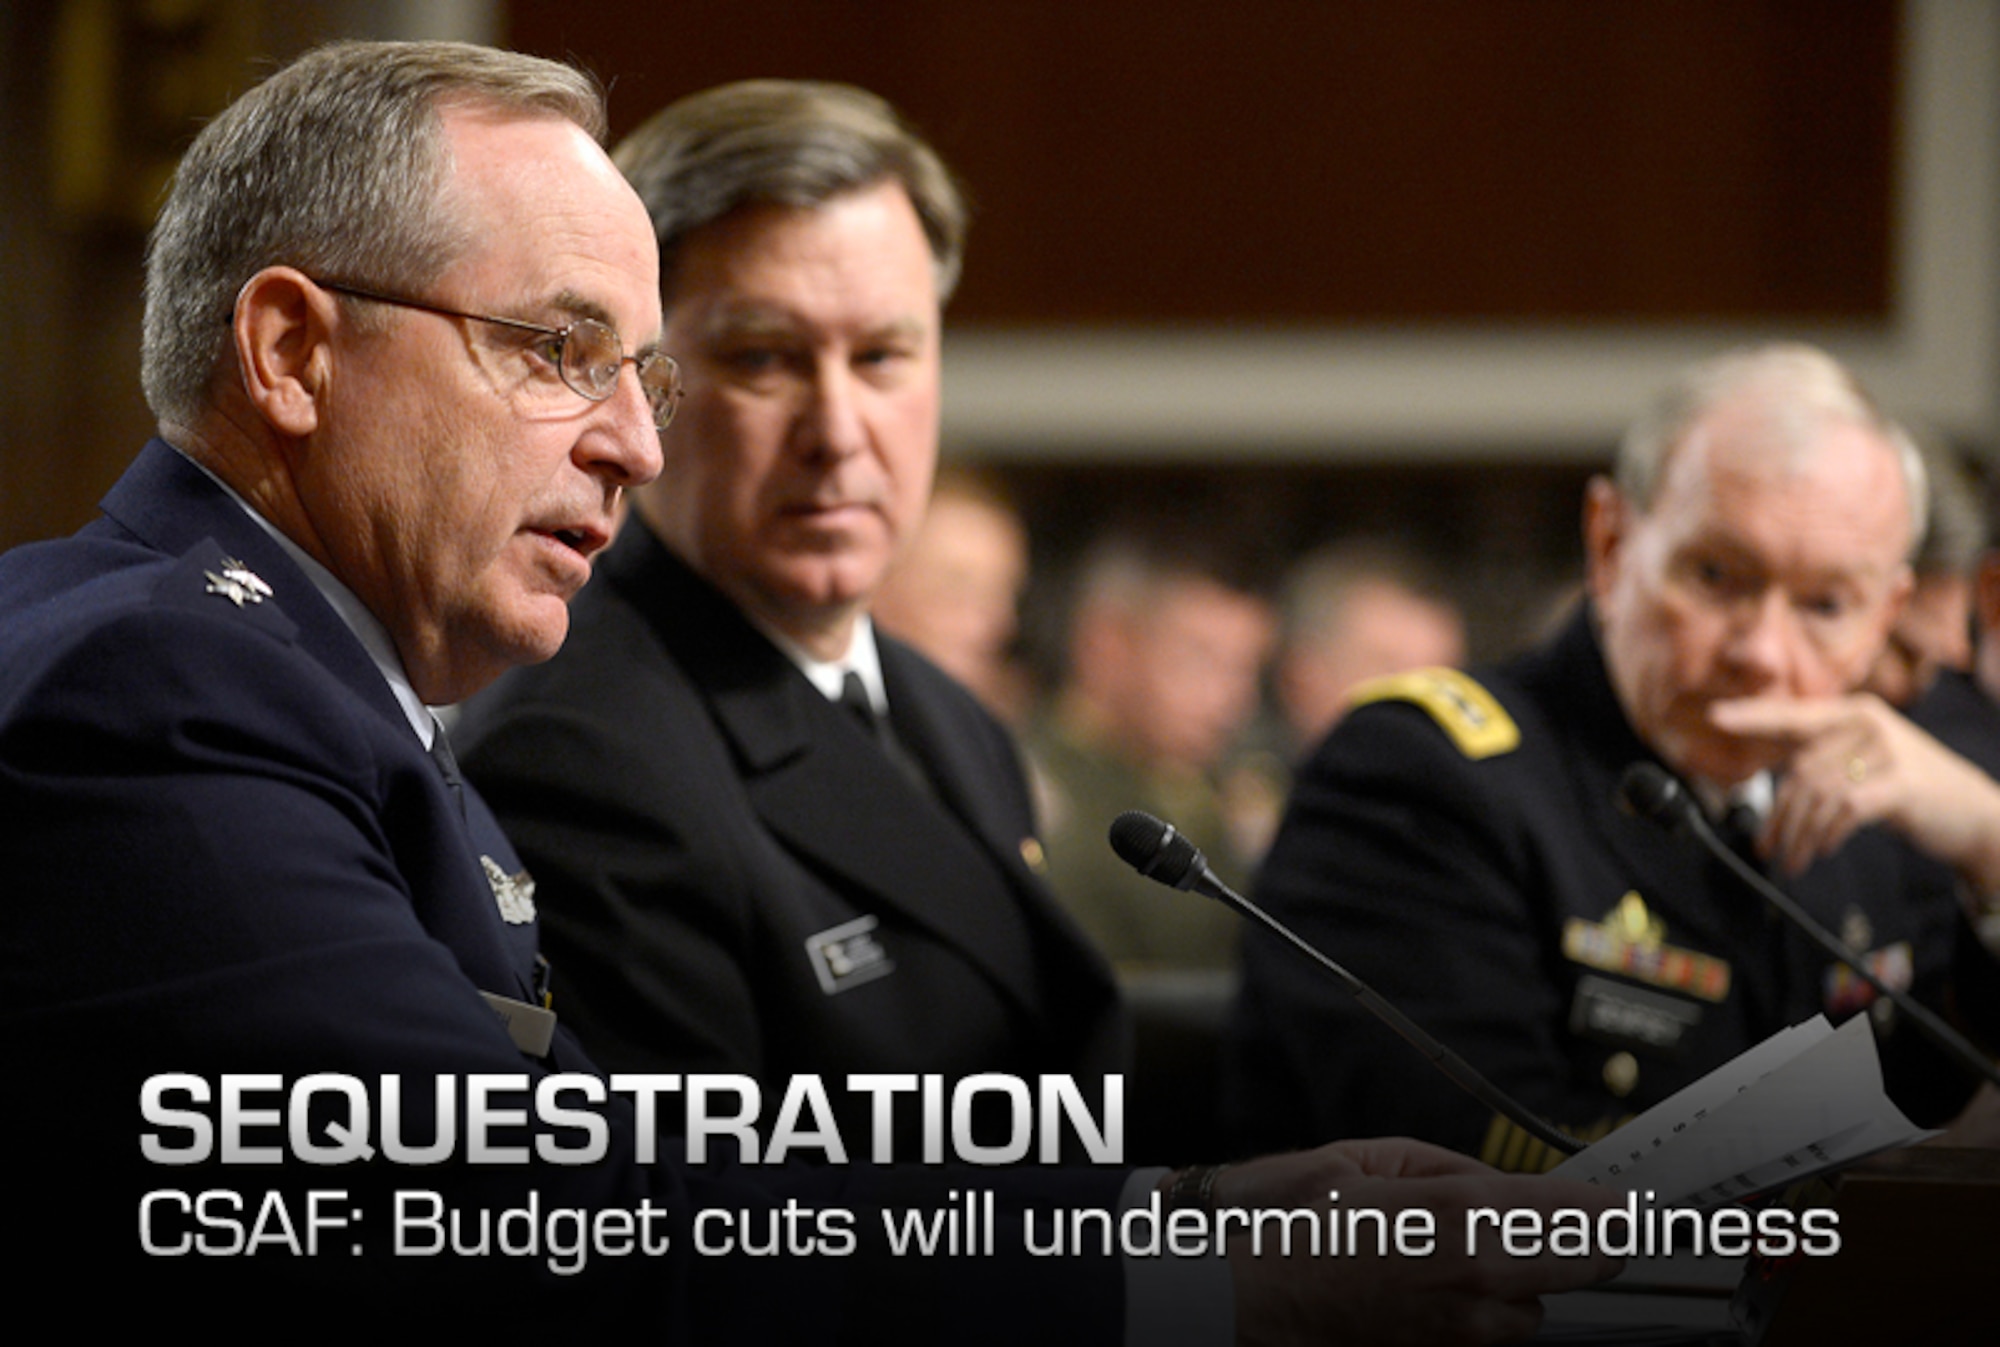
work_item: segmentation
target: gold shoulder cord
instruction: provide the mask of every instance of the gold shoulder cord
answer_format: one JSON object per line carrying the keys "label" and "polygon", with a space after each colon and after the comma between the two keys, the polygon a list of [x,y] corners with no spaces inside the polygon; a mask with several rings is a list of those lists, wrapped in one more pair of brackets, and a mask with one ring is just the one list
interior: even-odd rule
{"label": "gold shoulder cord", "polygon": [[1364,683],[1354,693],[1352,705],[1389,700],[1409,701],[1427,711],[1466,758],[1476,760],[1512,752],[1521,742],[1517,724],[1487,689],[1462,671],[1448,668],[1432,668],[1381,677]]}

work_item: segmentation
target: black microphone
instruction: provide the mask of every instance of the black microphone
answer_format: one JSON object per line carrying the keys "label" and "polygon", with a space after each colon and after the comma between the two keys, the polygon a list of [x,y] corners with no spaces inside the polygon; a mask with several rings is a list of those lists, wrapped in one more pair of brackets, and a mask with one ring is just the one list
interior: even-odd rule
{"label": "black microphone", "polygon": [[1174,888],[1204,894],[1258,921],[1338,978],[1355,999],[1423,1054],[1439,1070],[1486,1105],[1566,1156],[1583,1150],[1583,1144],[1507,1096],[1455,1053],[1451,1052],[1368,985],[1219,879],[1199,849],[1173,826],[1140,810],[1120,814],[1109,827],[1109,842],[1115,853],[1147,878]]}
{"label": "black microphone", "polygon": [[1228,903],[1230,896],[1214,875],[1204,856],[1193,843],[1170,824],[1141,811],[1127,811],[1116,818],[1110,826],[1109,843],[1116,854],[1146,877],[1181,890],[1190,890],[1207,877],[1220,892],[1210,894]]}
{"label": "black microphone", "polygon": [[1616,791],[1617,801],[1628,813],[1664,826],[1679,834],[1690,835],[1754,893],[1813,941],[1821,950],[1846,967],[1911,1018],[1930,1040],[1975,1076],[2000,1086],[2000,1071],[1930,1009],[1882,981],[1866,964],[1862,956],[1820,923],[1783,890],[1723,842],[1686,788],[1660,765],[1650,762],[1635,762],[1624,771]]}
{"label": "black microphone", "polygon": [[1628,814],[1655,822],[1677,831],[1692,831],[1697,821],[1706,821],[1683,785],[1660,765],[1649,762],[1635,762],[1624,771],[1617,789],[1617,801]]}

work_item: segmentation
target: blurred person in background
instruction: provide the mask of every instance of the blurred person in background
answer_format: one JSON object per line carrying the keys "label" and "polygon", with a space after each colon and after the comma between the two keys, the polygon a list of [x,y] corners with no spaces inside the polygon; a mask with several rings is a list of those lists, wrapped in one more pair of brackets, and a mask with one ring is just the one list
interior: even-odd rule
{"label": "blurred person in background", "polygon": [[1019,624],[1019,603],[1028,578],[1029,551],[1026,531],[1010,499],[996,479],[967,468],[946,466],[939,470],[925,517],[902,557],[889,572],[870,611],[880,629],[909,643],[972,691],[1003,722],[1019,725],[1027,711],[1030,694],[1026,673],[1012,653]]}
{"label": "blurred person in background", "polygon": [[[1969,633],[1964,670],[1941,662],[1925,690],[1909,709],[1910,719],[1993,776],[2000,779],[2000,550],[1991,549],[1991,540],[2000,536],[2000,481],[1988,490],[1971,525],[1959,521],[1954,530],[1961,543],[1952,549],[1953,555],[1963,555],[1963,544],[1976,538],[1980,551],[1965,569]],[[1945,489],[1951,493],[1961,489],[1956,481]],[[1907,667],[1908,660],[1898,659],[1897,667]],[[1994,940],[2000,941],[2000,930],[1994,931]]]}
{"label": "blurred person in background", "polygon": [[1975,579],[1988,538],[1978,487],[1960,457],[1937,445],[1920,443],[1929,490],[1924,536],[1912,558],[1913,588],[1863,686],[1896,707],[1909,709],[1931,689],[1941,670],[1968,673],[1973,661],[1972,639]]}
{"label": "blurred person in background", "polygon": [[1356,687],[1376,677],[1429,667],[1459,667],[1466,659],[1464,617],[1420,558],[1395,543],[1377,539],[1359,539],[1327,546],[1308,554],[1288,572],[1279,596],[1280,638],[1272,676],[1273,693],[1288,733],[1289,762],[1315,746],[1346,709]]}
{"label": "blurred person in background", "polygon": [[1115,965],[1126,968],[1227,968],[1233,965],[1238,920],[1230,912],[1194,895],[1166,891],[1135,873],[1105,845],[1107,826],[1121,812],[1139,808],[1169,821],[1206,848],[1221,873],[1234,884],[1246,879],[1245,858],[1232,854],[1217,777],[1256,710],[1275,627],[1268,603],[1219,560],[1205,559],[1187,545],[1119,535],[1097,544],[1083,557],[1074,583],[1063,680],[1027,739],[1042,811],[1050,884]]}
{"label": "blurred person in background", "polygon": [[1348,707],[1356,689],[1379,677],[1423,668],[1460,666],[1467,656],[1464,617],[1420,556],[1397,543],[1383,538],[1358,538],[1319,547],[1289,567],[1279,592],[1277,650],[1270,673],[1271,708],[1222,775],[1225,815],[1235,853],[1253,863],[1264,854],[1279,824],[1294,765],[1331,729]]}

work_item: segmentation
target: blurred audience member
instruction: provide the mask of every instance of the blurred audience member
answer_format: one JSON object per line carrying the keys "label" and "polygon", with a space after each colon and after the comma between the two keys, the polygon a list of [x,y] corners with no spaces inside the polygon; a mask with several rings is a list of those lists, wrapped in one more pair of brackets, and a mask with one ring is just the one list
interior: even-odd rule
{"label": "blurred audience member", "polygon": [[1122,811],[1139,808],[1168,819],[1205,848],[1223,877],[1241,883],[1246,867],[1230,851],[1215,775],[1256,710],[1261,677],[1273,640],[1273,618],[1266,602],[1217,564],[1197,559],[1182,545],[1169,550],[1123,540],[1101,545],[1084,560],[1074,592],[1065,681],[1029,740],[1042,800],[1050,883],[1119,967],[1228,967],[1233,964],[1237,918],[1208,900],[1163,889],[1133,873],[1106,844],[1107,825]]}
{"label": "blurred audience member", "polygon": [[1289,789],[1292,767],[1338,722],[1356,687],[1378,677],[1428,667],[1462,665],[1467,652],[1463,616],[1421,558],[1385,538],[1358,538],[1326,545],[1305,555],[1288,569],[1278,600],[1279,636],[1270,676],[1272,706],[1220,777],[1230,843],[1249,869],[1260,860],[1275,834]]}
{"label": "blurred audience member", "polygon": [[[1952,749],[1981,767],[1989,775],[2000,779],[2000,550],[1984,550],[1966,567],[1970,632],[1965,672],[1948,665],[1937,670],[1924,693],[1909,709],[1910,718]],[[1996,484],[1973,528],[1962,530],[1979,538],[1981,545],[2000,537],[2000,482]],[[1989,934],[1988,943],[2000,949],[2000,927]],[[1946,492],[1961,489],[1961,481],[1943,488]]]}
{"label": "blurred audience member", "polygon": [[[2000,703],[2000,550],[1990,546],[1981,556],[1975,572],[1974,599],[1974,624],[1975,630],[1972,672],[1974,680],[1987,697]],[[1989,542],[2000,543],[2000,478],[1989,487],[1985,519]]]}
{"label": "blurred audience member", "polygon": [[1869,673],[1865,687],[1893,705],[1908,709],[1931,687],[1941,669],[1968,671],[1972,665],[1972,622],[1975,575],[1988,539],[1977,488],[1959,457],[1944,449],[1929,444],[1921,448],[1930,489],[1924,537],[1912,560],[1914,586],[1882,652]]}
{"label": "blurred audience member", "polygon": [[1337,722],[1357,684],[1383,675],[1432,666],[1458,666],[1465,660],[1466,646],[1463,617],[1419,559],[1382,540],[1361,540],[1325,547],[1306,556],[1288,575],[1280,600],[1281,640],[1273,677],[1274,693],[1288,732],[1290,757],[1308,750]]}
{"label": "blurred audience member", "polygon": [[876,596],[871,615],[879,626],[911,644],[976,694],[991,711],[1010,724],[1021,723],[1029,698],[1027,678],[1011,652],[1018,628],[1018,605],[1027,580],[1029,557],[1026,531],[1005,489],[989,477],[964,468],[941,468],[924,522]]}

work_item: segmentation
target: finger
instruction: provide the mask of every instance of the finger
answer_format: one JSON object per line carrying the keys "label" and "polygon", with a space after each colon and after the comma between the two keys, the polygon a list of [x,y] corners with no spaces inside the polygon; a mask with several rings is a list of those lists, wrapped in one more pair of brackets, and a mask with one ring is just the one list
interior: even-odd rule
{"label": "finger", "polygon": [[1843,699],[1802,700],[1774,697],[1748,697],[1715,701],[1709,706],[1707,714],[1711,722],[1726,733],[1741,737],[1763,739],[1782,746],[1796,746],[1825,732],[1850,714],[1850,709]]}
{"label": "finger", "polygon": [[1358,1166],[1361,1172],[1376,1178],[1463,1176],[1481,1178],[1497,1175],[1497,1171],[1470,1156],[1429,1143],[1407,1138],[1372,1138],[1339,1143],[1326,1149],[1333,1150]]}
{"label": "finger", "polygon": [[1810,866],[1815,860],[1838,849],[1858,825],[1862,815],[1854,796],[1858,788],[1838,778],[1834,770],[1821,766],[1808,775],[1800,772],[1786,780],[1773,813],[1770,855],[1787,873],[1796,875]]}

